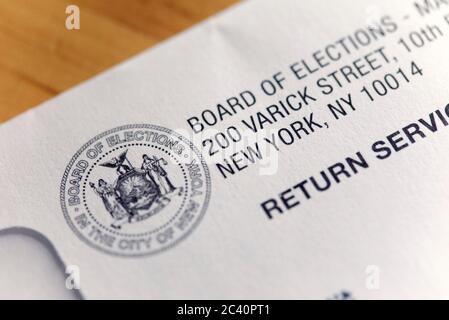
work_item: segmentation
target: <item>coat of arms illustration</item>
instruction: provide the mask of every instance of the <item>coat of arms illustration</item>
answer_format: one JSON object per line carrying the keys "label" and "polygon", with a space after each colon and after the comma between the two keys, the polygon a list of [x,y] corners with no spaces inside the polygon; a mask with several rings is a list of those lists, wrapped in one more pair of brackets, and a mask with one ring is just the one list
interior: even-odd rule
{"label": "coat of arms illustration", "polygon": [[142,163],[139,169],[134,167],[128,159],[126,150],[117,157],[115,157],[106,162],[100,163],[100,166],[115,169],[118,176],[116,180],[112,183],[108,182],[104,179],[99,179],[97,185],[90,181],[90,186],[94,189],[97,195],[102,198],[105,208],[114,220],[111,226],[119,230],[123,224],[142,221],[160,212],[170,201],[171,196],[182,193],[182,186],[179,191],[171,182],[168,174],[163,166],[168,164],[165,159],[154,156],[142,155]]}
{"label": "coat of arms illustration", "polygon": [[87,142],[73,155],[63,175],[60,193],[62,210],[69,226],[79,238],[93,248],[112,254],[123,256],[139,256],[159,253],[174,246],[189,235],[200,222],[208,206],[211,188],[208,168],[200,152],[189,140],[172,130],[151,124],[131,124],[114,128],[99,134]]}

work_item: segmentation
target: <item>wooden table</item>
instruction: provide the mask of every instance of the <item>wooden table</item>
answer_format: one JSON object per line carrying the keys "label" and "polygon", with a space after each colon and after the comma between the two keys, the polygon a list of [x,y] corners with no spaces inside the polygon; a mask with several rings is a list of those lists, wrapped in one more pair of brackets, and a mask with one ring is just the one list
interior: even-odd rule
{"label": "wooden table", "polygon": [[[238,0],[65,0],[0,0],[0,123],[50,98],[84,80],[139,52],[229,6]],[[72,3],[80,8],[80,30],[70,30],[66,29],[66,7]]]}

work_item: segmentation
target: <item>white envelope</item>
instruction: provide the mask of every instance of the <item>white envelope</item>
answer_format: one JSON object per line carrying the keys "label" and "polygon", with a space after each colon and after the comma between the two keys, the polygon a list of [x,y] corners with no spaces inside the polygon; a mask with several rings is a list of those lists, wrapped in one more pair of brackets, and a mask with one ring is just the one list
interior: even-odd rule
{"label": "white envelope", "polygon": [[[433,5],[412,1],[248,1],[212,18],[174,38],[123,63],[0,126],[1,182],[0,227],[41,235],[53,246],[62,265],[70,270],[68,286],[80,286],[79,294],[86,298],[232,299],[375,298],[449,298],[449,255],[448,181],[449,105],[448,81],[449,7],[443,2]],[[1,292],[6,297],[10,283]]]}

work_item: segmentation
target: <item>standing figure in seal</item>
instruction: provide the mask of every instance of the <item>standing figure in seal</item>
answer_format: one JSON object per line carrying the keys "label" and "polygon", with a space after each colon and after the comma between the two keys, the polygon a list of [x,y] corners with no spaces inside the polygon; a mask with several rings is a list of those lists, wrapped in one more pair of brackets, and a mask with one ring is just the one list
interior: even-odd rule
{"label": "standing figure in seal", "polygon": [[[116,193],[114,188],[103,179],[99,179],[97,188],[94,183],[90,183],[90,185],[94,190],[96,194],[102,198],[105,207],[110,214],[114,220],[119,221],[129,216],[129,214],[125,208],[123,207],[117,194]],[[120,228],[120,225],[111,224],[115,228]]]}
{"label": "standing figure in seal", "polygon": [[167,173],[161,164],[166,165],[168,164],[166,160],[162,158],[158,158],[154,156],[151,159],[147,154],[143,154],[143,162],[142,167],[150,173],[148,174],[157,177],[152,179],[157,181],[157,184],[160,190],[162,195],[168,194],[176,189],[171,182],[169,178]]}

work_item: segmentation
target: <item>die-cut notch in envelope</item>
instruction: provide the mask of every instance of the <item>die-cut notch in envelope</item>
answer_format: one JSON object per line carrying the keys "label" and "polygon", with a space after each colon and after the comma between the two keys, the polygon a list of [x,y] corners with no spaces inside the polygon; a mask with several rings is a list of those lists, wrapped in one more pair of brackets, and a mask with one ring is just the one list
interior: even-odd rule
{"label": "die-cut notch in envelope", "polygon": [[48,237],[66,265],[79,266],[81,292],[88,298],[330,298],[342,291],[356,298],[448,298],[449,197],[447,192],[449,152],[449,94],[447,90],[449,63],[449,5],[410,1],[341,1],[337,4],[324,1],[250,1],[237,6],[71,90],[0,126],[2,228],[17,226],[33,229]]}

